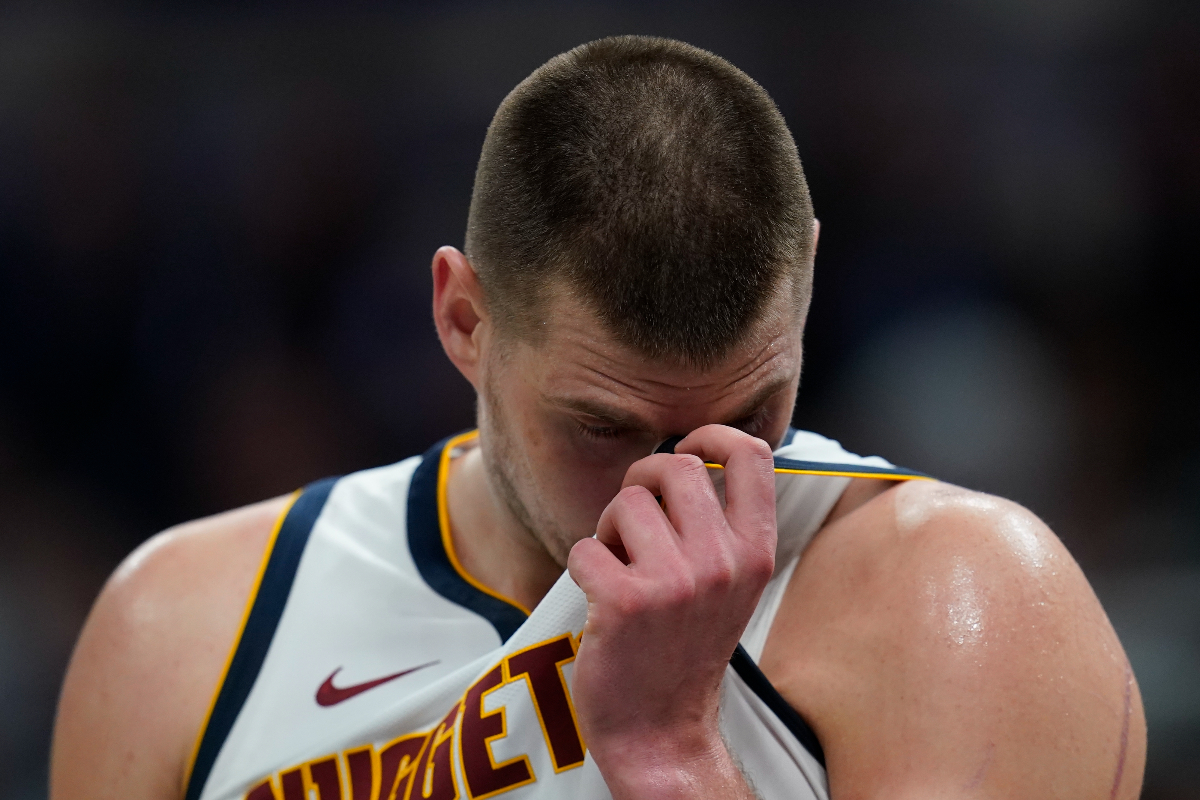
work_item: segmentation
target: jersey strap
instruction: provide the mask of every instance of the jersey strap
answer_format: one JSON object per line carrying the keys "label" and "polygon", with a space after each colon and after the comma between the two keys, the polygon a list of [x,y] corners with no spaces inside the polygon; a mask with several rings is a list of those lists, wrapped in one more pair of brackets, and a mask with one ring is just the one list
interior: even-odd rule
{"label": "jersey strap", "polygon": [[[774,472],[781,474],[793,474],[893,480],[932,480],[931,476],[912,470],[896,467],[884,467],[861,464],[842,464],[825,462],[804,461],[775,456],[774,461]],[[716,467],[720,465],[708,464],[709,467]]]}
{"label": "jersey strap", "polygon": [[[933,480],[930,476],[917,471],[891,466],[879,466],[860,464],[843,464],[834,462],[806,461],[774,456],[774,471],[778,474],[793,474],[838,477],[867,478],[889,480]],[[673,436],[663,441],[655,448],[654,453],[674,453],[676,445],[685,438],[681,436]],[[781,448],[790,445],[799,431],[795,428],[789,427],[785,435]],[[724,469],[723,465],[706,461],[704,465],[711,469]]]}
{"label": "jersey strap", "polygon": [[254,685],[284,610],[298,568],[312,529],[338,479],[331,478],[311,483],[300,492],[282,518],[274,535],[238,640],[200,736],[186,784],[185,800],[195,800],[199,798],[219,753]]}
{"label": "jersey strap", "polygon": [[823,768],[826,764],[823,749],[815,733],[799,713],[787,702],[764,674],[741,644],[738,645],[729,663],[745,684],[758,696]]}
{"label": "jersey strap", "polygon": [[428,450],[411,478],[407,510],[408,543],[413,560],[424,581],[441,596],[481,616],[490,622],[504,643],[528,618],[528,613],[513,602],[491,591],[470,576],[458,563],[448,529],[449,523],[444,518],[446,468],[455,444],[473,439],[473,432],[446,438]]}

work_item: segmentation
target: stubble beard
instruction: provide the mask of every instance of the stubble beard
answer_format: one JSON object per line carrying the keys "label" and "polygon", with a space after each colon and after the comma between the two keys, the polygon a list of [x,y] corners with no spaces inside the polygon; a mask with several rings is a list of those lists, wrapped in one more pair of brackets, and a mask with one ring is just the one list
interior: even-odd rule
{"label": "stubble beard", "polygon": [[515,441],[490,373],[478,398],[477,422],[480,432],[481,453],[489,488],[495,500],[500,502],[531,544],[541,549],[565,570],[567,557],[574,540],[543,514],[537,520],[522,496],[519,486],[531,487],[535,484],[522,449]]}

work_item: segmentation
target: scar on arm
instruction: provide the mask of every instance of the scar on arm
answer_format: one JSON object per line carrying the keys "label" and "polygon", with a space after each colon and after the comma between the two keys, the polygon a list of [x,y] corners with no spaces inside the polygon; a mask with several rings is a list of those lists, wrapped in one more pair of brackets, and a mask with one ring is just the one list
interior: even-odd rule
{"label": "scar on arm", "polygon": [[968,783],[964,785],[963,790],[966,791],[975,790],[981,786],[987,770],[991,765],[994,759],[995,753],[995,743],[989,741],[982,762],[974,775]]}
{"label": "scar on arm", "polygon": [[1127,753],[1129,730],[1132,708],[1133,673],[1130,664],[1126,660],[1125,669],[1125,677],[1124,706],[1123,721],[1119,741],[1119,746],[1116,770],[1110,794],[1110,800],[1115,800],[1121,785]]}

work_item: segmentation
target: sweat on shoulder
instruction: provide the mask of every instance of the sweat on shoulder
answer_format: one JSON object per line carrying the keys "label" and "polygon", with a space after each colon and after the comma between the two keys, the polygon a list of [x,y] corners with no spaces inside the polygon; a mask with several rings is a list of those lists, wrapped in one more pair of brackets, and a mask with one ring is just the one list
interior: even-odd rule
{"label": "sweat on shoulder", "polygon": [[62,693],[52,760],[52,799],[449,800],[453,798],[900,798],[959,797],[1136,798],[1145,759],[1145,725],[1137,686],[1118,639],[1076,563],[1041,521],[1014,503],[941,483],[792,426],[818,230],[792,134],[764,89],[724,59],[686,44],[647,37],[615,37],[583,45],[548,61],[508,94],[487,130],[461,250],[442,246],[432,258],[434,324],[448,357],[478,392],[477,429],[441,440],[424,454],[163,532],[132,554],[106,585],[81,636]]}

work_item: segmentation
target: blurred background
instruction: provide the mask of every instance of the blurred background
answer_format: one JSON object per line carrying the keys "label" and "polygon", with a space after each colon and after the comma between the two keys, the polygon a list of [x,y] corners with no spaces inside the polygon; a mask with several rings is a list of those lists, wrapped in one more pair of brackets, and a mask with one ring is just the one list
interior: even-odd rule
{"label": "blurred background", "polygon": [[92,599],[119,560],[152,533],[181,521],[287,491],[314,478],[398,460],[473,422],[473,393],[440,352],[429,314],[429,262],[437,245],[461,243],[475,162],[492,112],[508,90],[549,56],[601,35],[644,32],[681,38],[726,56],[766,86],[792,126],[823,226],[797,424],[839,438],[847,447],[1022,501],[1051,523],[1083,565],[1126,644],[1145,698],[1151,736],[1145,798],[1200,798],[1200,432],[1194,292],[1185,288],[1200,242],[1200,5],[1182,0],[932,0],[922,3],[739,3],[296,3],[171,5],[36,2],[0,4],[0,799],[43,799],[49,738],[60,677]]}

